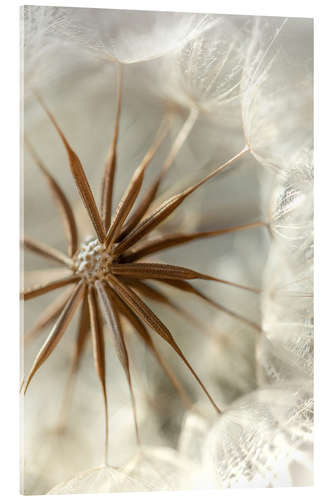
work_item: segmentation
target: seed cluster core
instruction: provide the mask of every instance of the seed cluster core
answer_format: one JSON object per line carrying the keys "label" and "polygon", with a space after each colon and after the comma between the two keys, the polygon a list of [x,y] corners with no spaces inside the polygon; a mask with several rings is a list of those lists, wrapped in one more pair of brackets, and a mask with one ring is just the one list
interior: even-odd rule
{"label": "seed cluster core", "polygon": [[110,272],[112,261],[112,257],[105,249],[101,243],[96,238],[83,243],[74,260],[74,271],[88,282],[92,282],[105,279]]}

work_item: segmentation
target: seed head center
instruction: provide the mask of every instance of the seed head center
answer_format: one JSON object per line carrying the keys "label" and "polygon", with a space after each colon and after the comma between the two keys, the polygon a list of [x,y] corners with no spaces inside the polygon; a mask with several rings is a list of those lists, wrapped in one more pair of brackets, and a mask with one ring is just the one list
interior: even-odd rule
{"label": "seed head center", "polygon": [[74,271],[83,278],[89,282],[93,282],[96,280],[103,280],[110,273],[112,261],[112,257],[111,256],[100,243],[97,239],[91,240],[82,244],[75,258],[74,267]]}

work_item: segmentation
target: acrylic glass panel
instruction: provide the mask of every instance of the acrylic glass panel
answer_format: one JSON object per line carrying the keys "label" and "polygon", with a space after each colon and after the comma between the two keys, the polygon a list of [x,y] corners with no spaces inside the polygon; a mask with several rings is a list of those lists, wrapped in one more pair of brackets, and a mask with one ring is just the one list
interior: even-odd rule
{"label": "acrylic glass panel", "polygon": [[22,494],[97,493],[263,487],[304,486],[312,484],[313,406],[313,24],[312,19],[32,6],[21,8],[22,155],[23,159],[22,224],[24,322],[22,334]]}

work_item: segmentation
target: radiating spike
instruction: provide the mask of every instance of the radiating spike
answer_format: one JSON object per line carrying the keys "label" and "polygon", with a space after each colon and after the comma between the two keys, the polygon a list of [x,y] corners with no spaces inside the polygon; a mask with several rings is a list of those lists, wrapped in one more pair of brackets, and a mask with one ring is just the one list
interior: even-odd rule
{"label": "radiating spike", "polygon": [[109,228],[111,220],[113,195],[114,179],[116,170],[118,138],[119,134],[119,125],[121,110],[122,91],[123,81],[123,70],[121,64],[117,63],[116,65],[117,81],[116,112],[114,131],[105,166],[102,184],[101,213],[106,233]]}
{"label": "radiating spike", "polygon": [[94,286],[89,286],[88,293],[88,299],[90,319],[91,328],[93,344],[93,348],[96,371],[101,383],[104,401],[105,419],[105,454],[104,458],[106,466],[108,463],[108,450],[109,438],[108,415],[108,407],[106,386],[105,379],[105,349],[103,327],[99,312],[96,293]]}
{"label": "radiating spike", "polygon": [[156,153],[164,137],[166,128],[165,125],[165,120],[162,120],[162,123],[158,131],[151,146],[140,164],[135,171],[129,184],[118,206],[110,227],[107,233],[105,245],[109,248],[117,238],[122,228],[123,224],[135,202],[140,191],[144,177],[145,171],[151,161]]}
{"label": "radiating spike", "polygon": [[68,255],[72,258],[78,247],[78,235],[77,228],[73,212],[66,196],[54,178],[48,171],[46,167],[26,137],[25,138],[26,144],[34,160],[47,180],[52,194],[56,202],[62,217],[68,244]]}
{"label": "radiating spike", "polygon": [[259,333],[262,331],[260,326],[253,322],[249,320],[220,304],[215,301],[204,294],[189,283],[185,281],[175,280],[158,280],[162,283],[173,287],[183,291],[191,293],[196,295],[217,309],[236,319],[237,319],[249,325]]}
{"label": "radiating spike", "polygon": [[124,280],[126,284],[140,293],[146,297],[154,301],[164,304],[182,316],[188,321],[196,328],[202,329],[206,327],[199,319],[195,317],[189,312],[178,304],[170,300],[168,296],[164,294],[159,290],[154,287],[143,282],[138,280],[129,278]]}
{"label": "radiating spike", "polygon": [[105,290],[103,283],[96,279],[95,285],[100,301],[99,301],[105,320],[113,335],[114,339],[118,358],[124,370],[128,382],[133,412],[136,435],[138,445],[140,445],[140,439],[139,435],[137,413],[131,378],[128,355],[122,328],[119,319],[118,313],[117,311]]}
{"label": "radiating spike", "polygon": [[121,263],[128,263],[136,261],[142,258],[160,251],[190,242],[199,239],[216,236],[258,227],[264,226],[267,224],[263,222],[257,222],[248,224],[240,225],[218,230],[193,233],[189,234],[182,233],[166,235],[147,242],[142,247],[127,254],[121,255]]}
{"label": "radiating spike", "polygon": [[25,300],[29,300],[49,292],[56,289],[61,288],[70,284],[76,282],[80,279],[78,276],[72,275],[70,277],[49,282],[49,283],[38,286],[27,290],[23,290],[21,293],[21,299]]}
{"label": "radiating spike", "polygon": [[86,292],[83,298],[80,314],[80,318],[74,349],[71,365],[65,387],[65,392],[60,412],[59,421],[57,427],[58,429],[62,429],[65,427],[67,420],[73,393],[75,380],[84,351],[88,337],[90,325],[88,301],[88,294]]}
{"label": "radiating spike", "polygon": [[74,273],[66,267],[62,267],[60,268],[53,268],[37,269],[29,271],[24,271],[23,278],[24,288],[29,288],[35,286],[36,284],[40,284],[51,281],[69,277]]}
{"label": "radiating spike", "polygon": [[117,255],[121,254],[135,243],[137,242],[154,229],[170,215],[187,197],[209,180],[226,169],[228,167],[243,156],[250,150],[246,146],[242,151],[220,166],[208,175],[206,176],[197,183],[184,190],[183,192],[173,196],[160,205],[152,214],[144,220],[127,236],[117,245],[116,254]]}
{"label": "radiating spike", "polygon": [[97,236],[100,242],[103,243],[105,239],[105,232],[102,220],[98,211],[93,194],[79,158],[75,152],[71,148],[64,134],[60,128],[54,117],[39,94],[35,94],[40,103],[52,122],[56,129],[65,147],[68,157],[70,168],[76,185],[83,202],[87,210],[90,219],[96,231]]}
{"label": "radiating spike", "polygon": [[69,297],[73,291],[73,287],[69,291],[67,290],[55,299],[43,312],[39,317],[37,321],[33,326],[24,336],[24,341],[25,345],[31,341],[46,327],[59,315],[61,311],[64,307]]}
{"label": "radiating spike", "polygon": [[58,263],[64,264],[69,267],[71,267],[73,263],[72,259],[64,254],[60,251],[49,246],[43,243],[37,241],[27,236],[25,236],[22,242],[24,248],[40,256],[54,261]]}
{"label": "radiating spike", "polygon": [[186,392],[177,378],[172,372],[164,359],[157,349],[146,327],[142,322],[133,312],[116,294],[109,286],[106,290],[109,295],[110,293],[117,306],[121,314],[130,322],[134,330],[140,337],[147,346],[157,361],[159,363],[177,392],[183,401],[184,405],[189,409],[192,408],[193,404]]}
{"label": "radiating spike", "polygon": [[109,280],[110,285],[123,301],[145,322],[168,343],[183,361],[191,372],[218,413],[222,413],[212,398],[196,373],[191,366],[174,340],[170,332],[164,324],[159,319],[130,288],[125,285],[110,273]]}
{"label": "radiating spike", "polygon": [[115,275],[120,276],[131,277],[139,279],[161,279],[186,280],[199,279],[213,281],[228,285],[255,293],[260,293],[261,291],[255,288],[250,287],[214,277],[209,275],[203,274],[188,268],[159,263],[145,263],[113,264],[111,266],[111,272]]}
{"label": "radiating spike", "polygon": [[119,237],[119,241],[123,240],[135,227],[139,223],[150,207],[158,191],[161,181],[172,164],[175,158],[191,131],[198,117],[198,112],[197,108],[192,108],[187,118],[175,139],[168,156],[163,165],[161,172],[155,181],[150,186],[147,190],[144,196],[127,222],[124,226]]}
{"label": "radiating spike", "polygon": [[84,282],[80,281],[75,288],[72,294],[68,300],[60,316],[56,322],[45,342],[36,357],[26,383],[24,392],[25,394],[33,377],[33,376],[54,350],[56,346],[61,339],[79,304],[85,292],[85,286]]}

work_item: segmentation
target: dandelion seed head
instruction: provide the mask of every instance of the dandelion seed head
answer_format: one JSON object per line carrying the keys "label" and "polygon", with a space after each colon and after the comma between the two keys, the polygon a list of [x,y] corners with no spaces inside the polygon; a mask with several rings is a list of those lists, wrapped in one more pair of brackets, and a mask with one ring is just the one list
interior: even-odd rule
{"label": "dandelion seed head", "polygon": [[62,19],[58,27],[58,33],[62,35],[68,44],[74,46],[81,51],[87,51],[100,60],[107,61],[116,61],[126,64],[131,64],[158,58],[181,46],[207,29],[215,22],[214,16],[182,13],[126,11],[106,9],[61,8]]}
{"label": "dandelion seed head", "polygon": [[162,59],[151,64],[151,78],[158,89],[167,99],[181,106],[192,108],[196,107],[211,120],[219,120],[221,127],[226,120],[229,126],[239,114],[239,109],[237,110],[241,79],[246,51],[246,45],[248,38],[242,29],[227,16],[215,16],[205,29],[186,41],[182,45],[171,51]]}
{"label": "dandelion seed head", "polygon": [[312,251],[313,239],[311,232],[302,239],[291,240],[291,246],[289,240],[275,241],[271,248],[264,276],[264,293],[262,298],[263,328],[263,333],[257,345],[257,375],[260,383],[270,383],[277,381],[289,380],[296,377],[311,378],[313,374],[313,259]]}
{"label": "dandelion seed head", "polygon": [[184,97],[190,99],[205,111],[217,111],[217,108],[238,97],[244,54],[242,43],[244,39],[242,33],[225,18],[217,21],[216,26],[189,42],[177,55],[176,73],[174,77],[178,84],[180,92]]}
{"label": "dandelion seed head", "polygon": [[275,237],[287,248],[295,249],[299,252],[300,247],[304,246],[304,251],[308,253],[306,249],[312,246],[310,239],[313,238],[313,158],[312,148],[305,147],[292,156],[287,163],[281,166],[281,175],[272,197],[271,210],[271,227]]}
{"label": "dandelion seed head", "polygon": [[[61,41],[57,36],[57,27],[62,18],[61,11],[58,7],[51,7],[45,8],[38,6],[24,6],[21,11],[22,17],[21,21],[23,26],[24,67],[25,91],[32,87],[47,85],[53,80],[59,81],[63,75],[67,72],[66,58],[62,56],[62,64],[56,56],[60,48]],[[52,64],[49,63],[52,59]]]}
{"label": "dandelion seed head", "polygon": [[255,391],[235,401],[223,415],[219,417],[208,433],[204,447],[204,454],[203,463],[215,484],[220,487],[247,487],[251,486],[262,487],[291,485],[291,478],[288,470],[290,463],[294,460],[303,460],[304,456],[299,451],[302,445],[311,439],[313,427],[313,404],[311,384],[301,380],[290,383],[278,384]]}
{"label": "dandelion seed head", "polygon": [[[241,82],[242,119],[245,138],[255,158],[262,164],[275,170],[279,170],[284,162],[298,150],[300,146],[312,138],[312,103],[313,85],[310,67],[312,63],[311,47],[308,47],[307,59],[305,61],[304,46],[295,42],[291,51],[290,42],[291,33],[299,28],[299,20],[277,19],[275,26],[264,18],[254,21],[251,39],[249,44]],[[306,29],[312,30],[310,22]]]}

